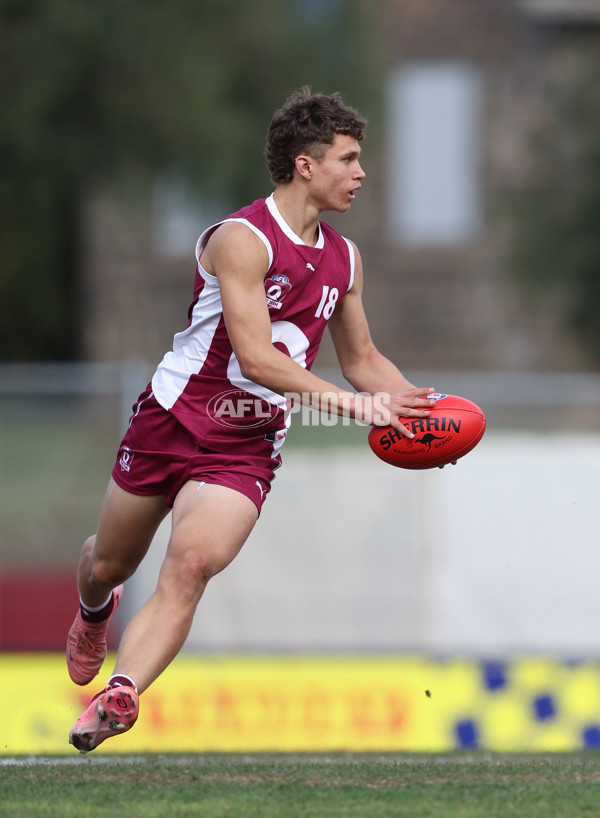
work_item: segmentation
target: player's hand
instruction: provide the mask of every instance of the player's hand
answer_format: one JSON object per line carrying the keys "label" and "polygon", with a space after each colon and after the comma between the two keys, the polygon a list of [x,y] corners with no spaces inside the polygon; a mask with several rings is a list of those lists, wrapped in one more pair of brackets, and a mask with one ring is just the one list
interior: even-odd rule
{"label": "player's hand", "polygon": [[414,437],[414,433],[401,422],[398,418],[427,417],[430,413],[430,409],[436,401],[430,400],[426,397],[436,391],[433,387],[428,388],[414,387],[403,393],[391,394],[381,392],[371,396],[356,396],[356,403],[357,407],[356,418],[373,426],[386,426],[390,425],[402,435],[409,438]]}

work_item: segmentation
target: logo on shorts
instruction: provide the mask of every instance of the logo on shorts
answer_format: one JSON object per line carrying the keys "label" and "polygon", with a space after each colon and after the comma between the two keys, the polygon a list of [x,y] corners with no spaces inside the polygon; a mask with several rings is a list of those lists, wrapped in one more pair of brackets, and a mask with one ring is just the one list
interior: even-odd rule
{"label": "logo on shorts", "polygon": [[249,429],[266,425],[273,420],[277,413],[277,408],[264,399],[254,396],[243,390],[231,389],[218,394],[209,401],[207,408],[209,416],[220,425],[235,428]]}
{"label": "logo on shorts", "polygon": [[134,458],[134,454],[133,454],[128,446],[124,446],[121,451],[121,455],[119,459],[119,463],[121,470],[129,472]]}

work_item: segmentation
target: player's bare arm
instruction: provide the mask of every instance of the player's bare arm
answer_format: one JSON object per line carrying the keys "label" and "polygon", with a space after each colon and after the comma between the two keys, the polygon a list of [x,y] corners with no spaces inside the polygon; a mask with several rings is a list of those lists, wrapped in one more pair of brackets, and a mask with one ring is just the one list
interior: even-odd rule
{"label": "player's bare arm", "polygon": [[[402,434],[411,436],[411,432],[398,422],[398,416],[411,417],[427,416],[430,403],[425,396],[434,391],[433,387],[415,387],[392,362],[379,352],[372,340],[362,301],[363,273],[362,261],[357,247],[353,244],[355,255],[355,275],[352,289],[342,298],[329,323],[329,328],[344,377],[357,391],[374,395],[379,393],[380,397],[377,403],[378,411],[367,421],[380,425],[393,424]],[[389,412],[389,417],[380,411],[382,393],[389,396],[382,403]],[[365,414],[369,411],[368,399],[365,399]]]}

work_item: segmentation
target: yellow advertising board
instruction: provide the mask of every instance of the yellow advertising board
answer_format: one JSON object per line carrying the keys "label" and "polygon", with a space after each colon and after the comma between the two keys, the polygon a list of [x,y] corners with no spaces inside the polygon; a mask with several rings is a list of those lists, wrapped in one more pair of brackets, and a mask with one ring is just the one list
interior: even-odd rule
{"label": "yellow advertising board", "polygon": [[[563,751],[600,746],[600,665],[595,662],[571,664],[545,658],[526,658],[497,663],[458,658],[437,660],[416,656],[385,657],[283,656],[200,657],[181,655],[141,698],[139,720],[131,732],[105,743],[94,753],[191,752],[335,752],[435,752],[478,747],[494,751]],[[75,753],[67,738],[70,727],[105,680],[80,689],[69,680],[63,656],[0,654],[0,692],[6,705],[0,729],[0,755]]]}

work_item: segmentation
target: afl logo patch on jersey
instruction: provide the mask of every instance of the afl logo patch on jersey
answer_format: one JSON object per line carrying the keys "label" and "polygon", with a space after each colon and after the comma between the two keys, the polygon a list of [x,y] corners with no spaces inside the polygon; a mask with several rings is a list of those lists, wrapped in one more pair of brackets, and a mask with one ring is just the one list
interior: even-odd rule
{"label": "afl logo patch on jersey", "polygon": [[283,300],[291,288],[291,284],[287,275],[279,273],[265,280],[265,285],[268,309],[281,309]]}

